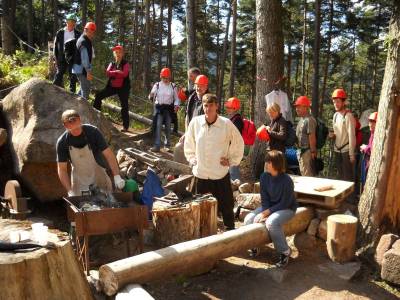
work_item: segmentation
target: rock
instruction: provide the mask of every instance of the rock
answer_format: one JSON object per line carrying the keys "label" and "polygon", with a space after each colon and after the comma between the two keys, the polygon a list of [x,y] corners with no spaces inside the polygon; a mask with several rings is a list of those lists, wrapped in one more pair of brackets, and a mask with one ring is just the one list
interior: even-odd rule
{"label": "rock", "polygon": [[240,193],[251,193],[253,189],[253,186],[249,183],[244,183],[240,185],[239,188]]}
{"label": "rock", "polygon": [[315,209],[316,215],[316,217],[320,219],[321,220],[328,219],[326,218],[330,216],[331,215],[335,214],[339,214],[343,211],[342,210],[338,208],[334,209],[327,209],[317,208]]}
{"label": "rock", "polygon": [[316,218],[315,218],[313,219],[312,219],[309,225],[307,230],[307,234],[311,235],[312,236],[316,236],[319,227],[320,219]]}
{"label": "rock", "polygon": [[236,197],[237,205],[247,209],[254,210],[261,205],[261,198],[260,194],[241,194]]}
{"label": "rock", "polygon": [[239,216],[239,220],[243,222],[245,218],[251,211],[251,210],[245,208],[241,208],[240,211]]}
{"label": "rock", "polygon": [[184,154],[184,144],[179,142],[175,145],[173,155],[173,159],[176,163],[177,162],[188,165],[188,162]]}
{"label": "rock", "polygon": [[400,250],[398,249],[391,249],[384,254],[382,262],[381,276],[383,280],[396,284],[400,285]]}
{"label": "rock", "polygon": [[380,239],[376,249],[376,253],[375,258],[377,263],[381,266],[384,255],[388,250],[390,250],[395,241],[399,239],[399,236],[392,234],[383,234]]}
{"label": "rock", "polygon": [[344,280],[350,280],[359,272],[361,267],[361,263],[359,262],[352,262],[341,264],[333,262],[329,262],[322,264],[318,265],[319,268],[321,272],[327,273],[329,274],[333,274],[340,278]]}
{"label": "rock", "polygon": [[288,270],[280,268],[273,267],[273,268],[266,269],[266,274],[275,282],[279,284],[283,282],[287,276],[289,272]]}
{"label": "rock", "polygon": [[233,191],[233,196],[235,203],[237,200],[236,201],[237,198],[240,194],[240,192],[236,190],[237,191]]}
{"label": "rock", "polygon": [[58,138],[65,130],[61,122],[61,113],[68,109],[75,109],[81,114],[82,122],[91,124],[98,127],[103,134],[107,142],[116,149],[128,147],[132,144],[129,137],[122,134],[99,112],[91,107],[89,102],[78,96],[70,93],[44,80],[33,78],[14,89],[2,100],[3,108],[2,114],[5,120],[6,128],[10,128],[11,142],[10,148],[12,153],[14,165],[14,173],[19,176],[24,186],[38,199],[42,201],[51,201],[66,195],[66,191],[62,186],[58,178],[57,171],[55,146]]}
{"label": "rock", "polygon": [[0,147],[6,143],[8,135],[7,136],[7,132],[6,129],[2,128],[0,128]]}
{"label": "rock", "polygon": [[254,182],[253,193],[260,193],[260,182],[256,182],[255,184]]}
{"label": "rock", "polygon": [[400,239],[398,239],[393,243],[392,248],[392,249],[400,251]]}
{"label": "rock", "polygon": [[327,220],[325,219],[326,220],[322,220],[319,225],[318,230],[318,237],[326,241],[327,239]]}
{"label": "rock", "polygon": [[315,249],[317,241],[316,240],[315,236],[312,236],[304,232],[302,232],[300,233],[295,235],[293,242],[293,243],[298,250],[311,249]]}

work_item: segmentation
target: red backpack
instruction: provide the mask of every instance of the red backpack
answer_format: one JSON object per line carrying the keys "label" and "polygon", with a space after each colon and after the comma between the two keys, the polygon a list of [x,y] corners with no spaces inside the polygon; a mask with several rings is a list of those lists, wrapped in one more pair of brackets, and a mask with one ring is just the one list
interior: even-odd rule
{"label": "red backpack", "polygon": [[243,126],[242,135],[244,142],[245,145],[253,145],[255,141],[256,137],[256,127],[253,121],[243,118]]}

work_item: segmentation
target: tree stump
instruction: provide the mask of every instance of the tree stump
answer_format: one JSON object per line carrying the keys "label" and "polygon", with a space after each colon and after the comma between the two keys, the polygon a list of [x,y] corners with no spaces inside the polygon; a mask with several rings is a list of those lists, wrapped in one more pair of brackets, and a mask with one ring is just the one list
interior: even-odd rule
{"label": "tree stump", "polygon": [[[69,240],[61,240],[56,236],[60,233],[53,230],[49,234],[49,240],[56,245],[56,249],[50,249],[40,248],[37,250],[26,252],[0,252],[0,281],[2,284],[0,291],[0,299],[38,299],[42,300],[47,299],[93,299],[88,283],[78,262]],[[9,232],[20,230],[30,230],[31,223],[27,221],[21,221],[5,219],[0,219],[0,240],[9,241]]]}
{"label": "tree stump", "polygon": [[163,247],[198,238],[200,237],[200,204],[196,202],[192,202],[179,207],[168,207],[157,206],[155,201],[155,205],[152,212],[154,228],[154,240],[157,245]]}
{"label": "tree stump", "polygon": [[327,248],[328,254],[332,261],[342,263],[350,261],[353,259],[355,252],[355,246],[357,226],[358,219],[355,216],[340,214],[329,216],[327,220]]}

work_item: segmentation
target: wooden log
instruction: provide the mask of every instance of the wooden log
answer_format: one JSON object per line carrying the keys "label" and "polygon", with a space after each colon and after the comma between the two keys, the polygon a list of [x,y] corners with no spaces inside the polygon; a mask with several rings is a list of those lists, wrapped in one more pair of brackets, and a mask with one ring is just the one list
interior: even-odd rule
{"label": "wooden log", "polygon": [[179,243],[185,241],[196,239],[200,237],[200,204],[195,202],[190,203],[180,207],[171,208],[169,207],[158,206],[156,201],[152,211],[154,230],[154,240],[157,245],[163,247]]}
{"label": "wooden log", "polygon": [[203,200],[199,202],[200,206],[200,237],[204,237],[216,234],[217,232],[217,201],[214,197],[209,199]]}
{"label": "wooden log", "polygon": [[[8,252],[0,252],[0,280],[2,287],[0,290],[0,299],[69,299],[93,299],[89,286],[82,269],[77,260],[69,240],[61,240],[56,236],[61,233],[53,230],[49,234],[49,240],[56,245],[56,249],[48,249],[42,248],[33,251],[16,253]],[[2,219],[0,221],[0,240],[8,241],[9,233],[13,231],[30,230],[30,221],[21,221]]]}
{"label": "wooden log", "polygon": [[[267,243],[271,242],[268,232],[264,224],[257,223],[241,227],[235,230],[227,231],[222,234],[214,235],[196,240],[189,241],[158,250],[145,253],[101,266],[99,270],[99,275],[102,288],[107,295],[114,295],[120,288],[129,283],[144,283],[163,278],[179,275],[194,275],[203,273],[209,271],[218,260],[231,256],[251,248]],[[314,216],[314,212],[312,208],[299,207],[293,218],[283,226],[286,236],[305,231],[309,223]]]}
{"label": "wooden log", "polygon": [[186,175],[192,174],[192,170],[190,166],[177,162],[171,160],[163,159],[159,159],[156,161],[156,165],[159,169],[163,170],[167,170],[166,169],[175,171],[179,173],[179,174]]}
{"label": "wooden log", "polygon": [[350,261],[353,259],[355,252],[355,248],[357,225],[358,219],[354,216],[342,214],[338,214],[336,215],[332,215],[327,218],[327,248],[328,254],[332,261],[342,263]]}

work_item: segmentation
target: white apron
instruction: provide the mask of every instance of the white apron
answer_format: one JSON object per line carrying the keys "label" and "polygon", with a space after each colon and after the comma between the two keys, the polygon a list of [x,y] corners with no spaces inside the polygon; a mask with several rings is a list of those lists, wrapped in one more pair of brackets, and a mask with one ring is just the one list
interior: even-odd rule
{"label": "white apron", "polygon": [[89,185],[94,184],[101,189],[108,192],[112,192],[112,185],[111,181],[104,168],[99,165],[96,161],[92,151],[88,144],[82,148],[78,148],[69,146],[69,151],[71,162],[72,167],[71,178],[72,189],[75,195],[81,195],[82,191],[86,191],[89,190]]}

